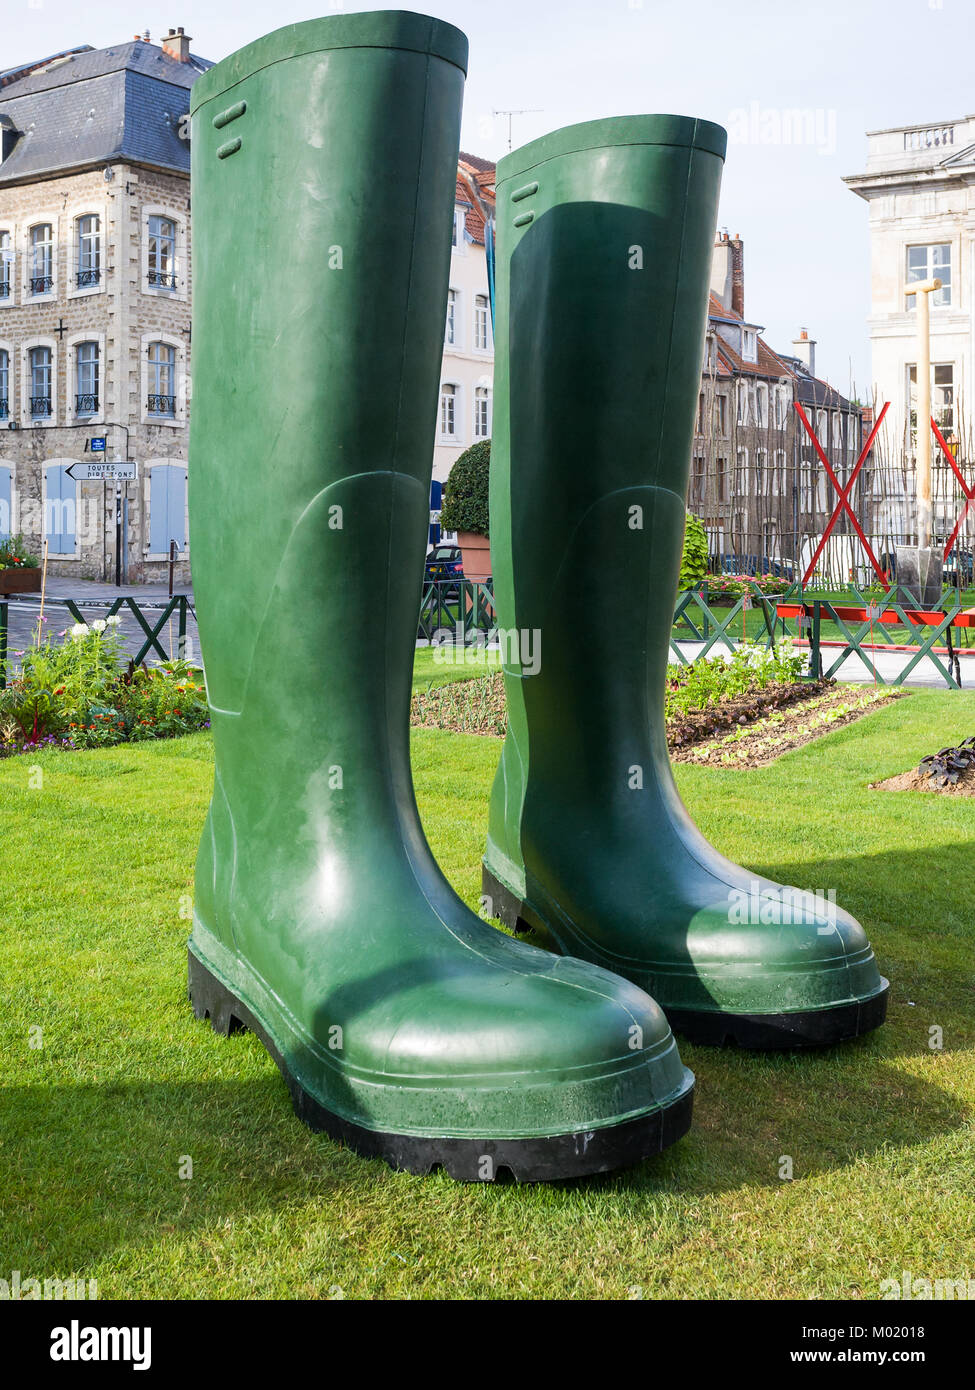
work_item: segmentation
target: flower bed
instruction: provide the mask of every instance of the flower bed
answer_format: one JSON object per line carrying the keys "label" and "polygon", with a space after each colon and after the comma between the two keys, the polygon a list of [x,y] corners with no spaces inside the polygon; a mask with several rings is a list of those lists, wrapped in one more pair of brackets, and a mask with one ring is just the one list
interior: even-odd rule
{"label": "flower bed", "polygon": [[722,606],[731,606],[745,594],[754,596],[756,587],[763,596],[776,596],[785,593],[790,586],[790,580],[769,575],[754,576],[734,575],[709,575],[707,579],[707,603]]}
{"label": "flower bed", "polygon": [[0,691],[0,757],[23,753],[43,747],[86,748],[175,736],[209,726],[209,713],[200,673],[183,661],[166,662],[155,668],[135,667],[127,660],[118,629],[121,621],[117,616],[87,624],[80,622],[63,634],[61,643],[44,638],[19,654],[21,670],[7,672],[7,687]]}
{"label": "flower bed", "polygon": [[18,535],[0,543],[0,571],[19,569],[37,569],[39,563],[37,558],[28,554],[26,548],[23,537]]}

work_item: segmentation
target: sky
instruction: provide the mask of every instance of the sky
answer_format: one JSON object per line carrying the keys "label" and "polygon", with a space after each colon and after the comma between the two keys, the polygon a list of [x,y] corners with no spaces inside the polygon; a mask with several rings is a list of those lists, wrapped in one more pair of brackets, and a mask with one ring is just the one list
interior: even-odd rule
{"label": "sky", "polygon": [[[711,119],[730,129],[718,224],[744,240],[746,318],[763,326],[771,347],[788,353],[801,326],[817,341],[817,373],[847,393],[870,397],[868,205],[841,182],[843,175],[864,171],[867,130],[961,118],[975,109],[975,94],[967,77],[975,32],[974,0],[726,0],[430,0],[419,8],[463,28],[471,43],[461,148],[494,159],[507,150],[507,119],[494,111],[527,110],[511,119],[515,146],[566,124],[620,114],[671,112]],[[148,30],[156,43],[169,26],[183,26],[200,56],[218,60],[275,27],[343,10],[384,9],[391,5],[330,0],[279,0],[271,7],[256,0],[169,0],[163,22],[158,7],[104,0],[4,0],[5,19],[0,34],[0,69],[84,42],[102,48]],[[796,110],[804,113],[802,143],[774,139]]]}

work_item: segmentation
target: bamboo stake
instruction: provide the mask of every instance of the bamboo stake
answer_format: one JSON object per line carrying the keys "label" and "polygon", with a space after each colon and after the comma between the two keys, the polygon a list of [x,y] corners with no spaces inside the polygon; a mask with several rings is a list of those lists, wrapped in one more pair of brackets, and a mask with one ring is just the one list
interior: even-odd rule
{"label": "bamboo stake", "polygon": [[46,580],[48,560],[48,553],[49,541],[45,538],[43,547],[42,568],[42,579],[40,603],[40,608],[37,627],[37,633],[35,645],[39,647],[41,638],[46,590]]}

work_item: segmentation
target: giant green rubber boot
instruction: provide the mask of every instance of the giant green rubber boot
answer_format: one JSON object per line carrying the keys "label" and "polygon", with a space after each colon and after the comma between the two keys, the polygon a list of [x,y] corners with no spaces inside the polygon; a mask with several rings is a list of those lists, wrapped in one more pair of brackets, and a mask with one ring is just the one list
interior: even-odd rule
{"label": "giant green rubber boot", "polygon": [[491,543],[499,626],[504,630],[509,728],[492,796],[483,888],[497,916],[537,928],[561,950],[624,974],[655,997],[677,1030],[698,1041],[768,1047],[832,1042],[876,1027],[884,1017],[887,990],[861,926],[827,900],[796,903],[785,890],[729,862],[704,840],[680,803],[668,761],[664,719],[666,668],[681,555],[692,432],[700,385],[710,266],[725,132],[712,124],[668,115],[599,121],[561,130],[507,156],[499,165],[496,402],[491,474]]}
{"label": "giant green rubber boot", "polygon": [[215,746],[215,787],[197,866],[188,984],[194,1011],[224,1034],[243,1024],[260,1037],[283,1071],[299,1116],[364,1153],[418,1173],[438,1165],[462,1179],[545,1179],[602,1171],[638,1160],[677,1139],[689,1125],[693,1085],[662,1012],[640,989],[588,963],[559,959],[513,940],[466,909],[435,865],[421,829],[411,781],[408,721],[441,361],[466,40],[450,25],[408,13],[366,13],[298,24],[260,40],[215,67],[193,87],[194,291],[194,389],[190,475],[194,576]]}

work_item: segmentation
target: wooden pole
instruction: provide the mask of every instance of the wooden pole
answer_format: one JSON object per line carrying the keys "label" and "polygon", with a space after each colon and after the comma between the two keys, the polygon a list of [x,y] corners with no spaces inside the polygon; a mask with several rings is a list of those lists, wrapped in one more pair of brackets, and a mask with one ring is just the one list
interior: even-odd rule
{"label": "wooden pole", "polygon": [[43,547],[42,566],[42,581],[40,601],[40,608],[37,628],[36,645],[39,646],[42,632],[44,607],[46,590],[46,578],[48,562],[48,553],[49,541],[45,538]]}

